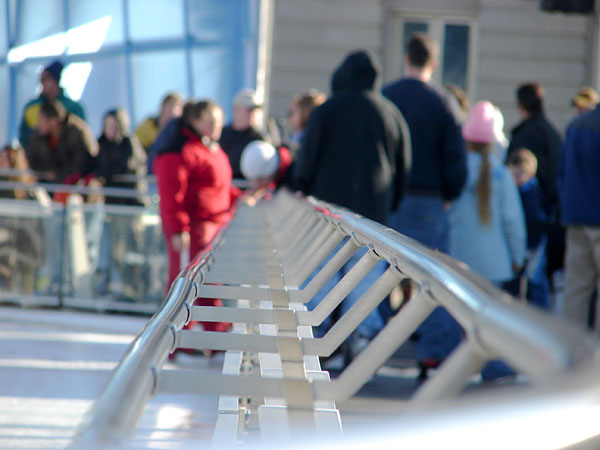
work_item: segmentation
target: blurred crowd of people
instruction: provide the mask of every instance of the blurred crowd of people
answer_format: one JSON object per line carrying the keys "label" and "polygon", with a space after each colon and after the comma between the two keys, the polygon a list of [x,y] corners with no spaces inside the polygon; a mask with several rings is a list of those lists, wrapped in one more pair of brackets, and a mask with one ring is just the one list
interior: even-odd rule
{"label": "blurred crowd of people", "polygon": [[[351,52],[331,74],[331,95],[311,89],[290,98],[284,130],[264,118],[262,101],[252,89],[241,89],[234,98],[232,120],[225,125],[222,107],[211,100],[184,100],[176,91],[165,94],[157,115],[146,119],[131,133],[126,111],[119,107],[105,113],[101,137],[95,139],[86,123],[84,107],[66,96],[60,85],[63,64],[56,60],[41,71],[41,94],[26,105],[19,130],[19,147],[6,146],[0,153],[0,168],[31,168],[41,181],[68,184],[97,184],[109,187],[136,187],[116,176],[155,174],[170,267],[169,285],[185,262],[207,246],[240,201],[251,202],[281,184],[351,210],[394,229],[435,250],[449,254],[497,286],[541,308],[555,311],[584,326],[600,328],[600,320],[594,316],[600,267],[600,182],[596,175],[600,166],[600,115],[597,92],[586,85],[573,97],[574,119],[561,134],[544,113],[544,89],[538,82],[524,82],[516,88],[516,103],[521,119],[505,137],[502,111],[486,99],[473,103],[459,86],[436,87],[431,81],[438,61],[439,45],[423,33],[412,34],[405,49],[402,77],[378,90],[379,65],[371,53],[362,50]],[[440,307],[418,329],[418,358],[424,372],[437,365],[462,339],[462,328]],[[375,336],[394,312],[388,299],[360,325],[347,347],[347,360]],[[367,280],[341,304],[342,313],[352,306],[369,284]],[[563,306],[554,300],[565,260],[565,300]],[[357,255],[338,272],[340,279],[362,255]],[[245,178],[249,189],[243,193],[231,181]],[[211,324],[209,329],[226,330],[229,324]],[[385,263],[373,268],[373,277],[385,270]],[[313,307],[327,292],[326,288],[308,307]],[[509,372],[511,368],[499,365],[493,370]],[[410,299],[410,289],[403,289],[405,299]],[[215,298],[202,304],[220,304]],[[115,196],[106,202],[120,202]],[[334,316],[321,329],[329,327]]]}

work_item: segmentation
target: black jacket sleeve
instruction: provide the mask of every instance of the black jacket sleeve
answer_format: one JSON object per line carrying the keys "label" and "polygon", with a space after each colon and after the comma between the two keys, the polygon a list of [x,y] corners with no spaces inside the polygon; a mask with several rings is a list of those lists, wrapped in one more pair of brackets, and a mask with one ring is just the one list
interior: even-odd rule
{"label": "black jacket sleeve", "polygon": [[307,124],[298,154],[295,162],[291,170],[291,189],[299,190],[308,195],[310,195],[319,161],[321,152],[321,144],[326,125],[326,110],[322,106],[313,111]]}

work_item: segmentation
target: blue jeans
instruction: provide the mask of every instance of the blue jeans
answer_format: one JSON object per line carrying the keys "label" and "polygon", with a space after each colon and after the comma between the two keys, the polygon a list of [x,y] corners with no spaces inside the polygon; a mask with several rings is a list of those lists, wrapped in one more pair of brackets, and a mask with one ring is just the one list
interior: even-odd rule
{"label": "blue jeans", "polygon": [[526,268],[528,280],[527,293],[527,298],[530,303],[546,310],[550,310],[550,286],[546,271],[547,263],[547,256],[546,252],[547,238],[544,238],[540,243],[536,249],[528,250],[528,263]]}
{"label": "blue jeans", "polygon": [[[341,303],[341,313],[344,314],[353,306],[387,268],[388,264],[383,261],[379,261],[376,265],[357,285],[347,296]],[[367,247],[361,247],[357,251],[327,282],[321,289],[307,304],[307,310],[314,310],[318,305],[341,279],[345,276],[356,263],[367,251]],[[374,308],[357,328],[357,331],[360,336],[371,339],[383,328],[384,324],[377,308]],[[332,325],[332,318],[330,314],[323,323],[316,328],[315,333],[316,337],[321,337],[325,335]],[[343,240],[334,250],[319,266],[315,272],[318,273],[325,265],[340,249],[347,240]]]}
{"label": "blue jeans", "polygon": [[445,253],[449,253],[449,224],[446,210],[444,208],[444,201],[439,197],[415,195],[408,194],[404,198],[401,203],[399,208],[391,215],[388,221],[388,226],[393,229],[431,248]]}
{"label": "blue jeans", "polygon": [[[529,304],[534,305],[542,309],[550,310],[550,286],[546,272],[546,240],[544,239],[537,248],[531,249],[527,249],[527,262],[524,274],[527,278],[527,282],[526,297]],[[499,287],[514,296],[520,295],[520,280],[517,276],[515,279],[502,283],[498,283]]]}
{"label": "blue jeans", "polygon": [[[391,216],[388,222],[389,227],[433,249],[448,253],[449,249],[449,222],[442,197],[409,194],[404,197],[399,208]],[[416,354],[418,361],[434,366],[442,362],[458,345],[462,339],[463,331],[461,327],[443,307],[437,307],[432,313],[419,327],[416,332],[417,338]]]}

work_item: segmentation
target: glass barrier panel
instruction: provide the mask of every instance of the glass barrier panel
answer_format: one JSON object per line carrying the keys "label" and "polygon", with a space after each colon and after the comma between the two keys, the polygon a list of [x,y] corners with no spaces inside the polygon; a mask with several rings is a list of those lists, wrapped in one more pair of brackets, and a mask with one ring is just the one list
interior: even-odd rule
{"label": "glass barrier panel", "polygon": [[45,206],[33,200],[0,199],[0,300],[13,302],[58,305],[62,275],[61,244],[63,225],[63,208],[60,204]]}
{"label": "glass barrier panel", "polygon": [[98,203],[84,203],[74,204],[70,202],[67,209],[64,256],[65,274],[63,288],[65,294],[64,305],[87,307],[104,310],[110,309],[145,313],[152,313],[156,310],[163,298],[166,286],[167,260],[160,218],[155,204],[151,203],[149,207]]}

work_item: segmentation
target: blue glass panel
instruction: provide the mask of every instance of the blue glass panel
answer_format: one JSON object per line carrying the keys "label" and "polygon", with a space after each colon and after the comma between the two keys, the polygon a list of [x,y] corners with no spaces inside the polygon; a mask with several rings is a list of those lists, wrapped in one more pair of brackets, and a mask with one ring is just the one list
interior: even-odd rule
{"label": "blue glass panel", "polygon": [[130,29],[130,35],[133,40],[153,40],[165,38],[180,38],[184,36],[183,0],[129,0],[128,5],[129,9]]}
{"label": "blue glass panel", "polygon": [[248,0],[223,0],[219,1],[209,0],[189,0],[189,23],[191,32],[197,39],[210,41],[215,39],[234,40],[243,40],[247,34]]}
{"label": "blue glass panel", "polygon": [[85,109],[88,123],[92,129],[96,138],[100,134],[102,118],[107,111],[118,107],[122,107],[128,110],[127,98],[126,66],[124,57],[113,57],[109,58],[104,58],[91,61],[92,65],[92,69],[82,94],[81,101]]}
{"label": "blue glass panel", "polygon": [[[9,106],[8,101],[0,102],[0,146],[2,146],[6,143],[10,142],[11,135],[10,137],[8,130],[8,110]],[[0,92],[4,99],[9,97],[4,97],[4,92],[9,85],[8,68],[5,66],[0,66],[0,84],[3,88]]]}
{"label": "blue glass panel", "polygon": [[192,65],[194,84],[194,97],[199,98],[209,98],[218,102],[222,107],[225,113],[226,118],[231,118],[231,103],[237,89],[242,88],[235,81],[239,74],[234,72],[232,69],[234,62],[232,56],[232,52],[225,47],[195,49],[192,53]]}
{"label": "blue glass panel", "polygon": [[[17,44],[24,44],[33,42],[45,37],[64,32],[63,4],[63,0],[23,0],[21,4],[21,17],[20,15],[21,25],[20,34],[17,38]],[[4,30],[4,24],[1,29]]]}
{"label": "blue glass panel", "polygon": [[[97,42],[100,41],[101,46],[118,43],[124,41],[123,26],[123,17],[122,4],[121,0],[69,0],[70,28],[87,25],[92,33],[94,42],[89,44],[95,47]],[[109,18],[108,24],[98,21]]]}
{"label": "blue glass panel", "polygon": [[[21,124],[22,115],[24,111],[24,106],[33,98],[39,95],[40,89],[39,77],[44,64],[38,63],[29,63],[25,62],[17,67],[16,94],[16,116],[15,124],[17,127]],[[17,130],[11,130],[13,133]]]}
{"label": "blue glass panel", "polygon": [[446,85],[450,84],[458,86],[465,90],[467,89],[467,78],[469,29],[468,25],[446,25],[445,30],[443,56],[443,61],[442,84]]}
{"label": "blue glass panel", "polygon": [[8,31],[6,25],[6,9],[5,2],[0,2],[0,57],[4,56],[7,52],[8,40]]}
{"label": "blue glass panel", "polygon": [[186,62],[184,51],[163,51],[157,52],[134,54],[132,58],[132,78],[135,115],[132,122],[137,124],[147,116],[157,114],[160,102],[166,91],[177,91],[185,98],[187,94]]}

